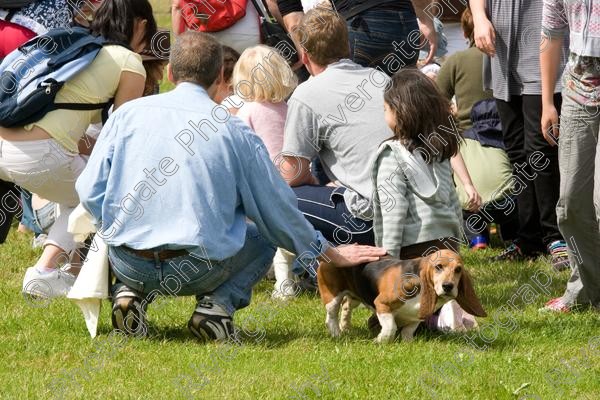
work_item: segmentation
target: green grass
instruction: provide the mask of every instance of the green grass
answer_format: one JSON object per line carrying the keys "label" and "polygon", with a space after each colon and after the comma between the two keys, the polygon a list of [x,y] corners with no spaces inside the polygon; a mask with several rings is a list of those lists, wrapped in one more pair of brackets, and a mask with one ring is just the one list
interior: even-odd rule
{"label": "green grass", "polygon": [[[479,320],[481,328],[479,335],[488,338],[487,349],[479,350],[486,344],[480,337],[469,344],[464,336],[419,331],[413,343],[397,342],[383,346],[374,344],[366,328],[367,310],[361,307],[354,312],[354,328],[339,340],[330,339],[324,324],[324,309],[316,295],[305,295],[284,305],[270,300],[271,282],[263,282],[256,288],[251,306],[236,314],[236,323],[247,332],[241,346],[198,343],[185,327],[194,306],[193,298],[170,299],[149,307],[151,337],[146,339],[127,339],[111,336],[110,304],[104,301],[97,339],[90,339],[78,307],[66,299],[37,303],[25,300],[20,294],[24,270],[34,263],[40,252],[30,249],[31,236],[12,232],[6,244],[0,246],[0,361],[0,399],[285,399],[428,399],[600,399],[600,316],[589,311],[567,315],[540,314],[537,310],[550,296],[562,293],[569,274],[556,274],[541,260],[534,263],[489,263],[490,250],[474,254],[464,252],[467,266],[474,276],[477,290],[490,317]],[[169,0],[153,0],[159,26],[170,27]],[[552,280],[545,294],[531,279],[544,272]],[[164,79],[161,92],[173,86]]]}
{"label": "green grass", "polygon": [[158,25],[160,27],[166,28],[170,28],[171,24],[171,0],[150,0],[153,7],[153,11]]}
{"label": "green grass", "polygon": [[[546,289],[552,296],[561,293],[568,276],[551,272],[546,262],[540,260],[534,263],[491,263],[486,260],[495,251],[489,250],[475,254],[464,251],[466,264],[475,279],[477,290],[490,317],[479,320],[482,329],[479,334],[488,338],[487,350],[479,350],[486,344],[480,337],[469,344],[463,335],[418,332],[413,343],[396,342],[389,345],[375,345],[366,328],[367,310],[362,307],[355,311],[353,329],[341,339],[330,339],[324,325],[324,309],[316,295],[305,295],[286,304],[270,300],[271,282],[263,282],[256,288],[251,306],[236,315],[236,323],[247,331],[241,346],[198,343],[185,327],[194,305],[193,298],[171,298],[149,308],[151,337],[146,339],[124,339],[112,336],[108,301],[103,303],[98,338],[90,340],[79,308],[62,298],[49,303],[30,303],[20,295],[24,269],[34,263],[38,252],[30,249],[30,236],[13,232],[0,250],[0,302],[3,306],[0,330],[0,398],[17,399],[71,398],[76,399],[277,399],[287,398],[362,399],[518,399],[600,399],[600,316],[590,311],[565,315],[543,314],[536,311],[548,297],[531,279],[542,272],[552,280]],[[507,302],[511,302],[516,311],[506,312]],[[520,292],[529,283],[534,291]]]}

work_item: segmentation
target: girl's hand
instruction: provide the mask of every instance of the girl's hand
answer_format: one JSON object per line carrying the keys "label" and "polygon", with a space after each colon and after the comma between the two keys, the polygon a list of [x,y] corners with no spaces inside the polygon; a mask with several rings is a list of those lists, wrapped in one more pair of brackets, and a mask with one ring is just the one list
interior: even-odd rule
{"label": "girl's hand", "polygon": [[542,133],[546,141],[552,146],[556,146],[559,135],[559,119],[557,110],[553,104],[551,105],[543,105],[542,109],[541,122],[541,127]]}
{"label": "girl's hand", "polygon": [[465,191],[468,196],[467,209],[469,211],[474,212],[478,211],[482,204],[482,200],[473,183],[466,166],[463,158],[459,151],[456,155],[451,158],[450,162],[453,169],[462,184]]}
{"label": "girl's hand", "polygon": [[478,212],[481,207],[482,203],[482,199],[476,189],[473,185],[465,185],[464,187],[465,191],[469,198],[467,204],[467,210],[471,212]]}

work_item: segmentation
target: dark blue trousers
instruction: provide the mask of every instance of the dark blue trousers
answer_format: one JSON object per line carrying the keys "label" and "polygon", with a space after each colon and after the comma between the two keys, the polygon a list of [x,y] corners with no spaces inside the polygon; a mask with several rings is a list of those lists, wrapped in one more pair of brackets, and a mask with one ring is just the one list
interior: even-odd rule
{"label": "dark blue trousers", "polygon": [[374,245],[374,236],[372,226],[372,221],[367,221],[354,217],[347,208],[345,204],[343,194],[346,189],[342,187],[336,187],[309,185],[304,185],[293,188],[298,199],[298,206],[300,210],[316,230],[320,231],[327,240],[334,244],[350,244],[355,243],[367,245]]}

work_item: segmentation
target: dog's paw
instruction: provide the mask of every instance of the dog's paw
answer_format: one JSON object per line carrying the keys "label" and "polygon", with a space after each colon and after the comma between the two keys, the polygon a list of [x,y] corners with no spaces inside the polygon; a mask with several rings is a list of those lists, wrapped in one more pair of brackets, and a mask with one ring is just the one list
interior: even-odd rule
{"label": "dog's paw", "polygon": [[339,337],[341,335],[341,331],[338,325],[337,324],[329,323],[328,322],[327,326],[331,336],[335,338]]}
{"label": "dog's paw", "polygon": [[383,344],[390,343],[394,340],[394,335],[385,335],[381,333],[375,338],[375,342],[379,344]]}
{"label": "dog's paw", "polygon": [[339,325],[339,329],[341,332],[342,333],[349,331],[351,327],[351,325],[349,322],[345,321],[341,321]]}

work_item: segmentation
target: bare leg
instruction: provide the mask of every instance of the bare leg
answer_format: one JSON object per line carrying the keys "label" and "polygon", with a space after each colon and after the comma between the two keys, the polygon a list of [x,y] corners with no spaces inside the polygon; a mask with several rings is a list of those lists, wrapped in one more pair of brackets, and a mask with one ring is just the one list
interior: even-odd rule
{"label": "bare leg", "polygon": [[82,254],[81,249],[77,249],[72,253],[70,257],[69,268],[65,270],[67,272],[75,276],[78,276],[82,266],[83,262],[85,259]]}
{"label": "bare leg", "polygon": [[21,223],[19,223],[17,231],[20,233],[26,233],[31,232],[31,230]]}
{"label": "bare leg", "polygon": [[59,247],[52,244],[47,244],[44,249],[42,254],[34,266],[38,268],[47,268],[56,269],[62,264],[68,263],[68,257],[64,250]]}

